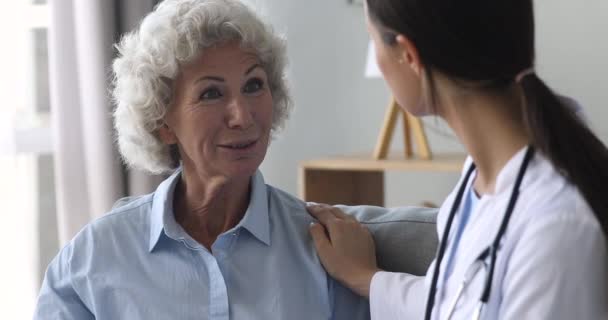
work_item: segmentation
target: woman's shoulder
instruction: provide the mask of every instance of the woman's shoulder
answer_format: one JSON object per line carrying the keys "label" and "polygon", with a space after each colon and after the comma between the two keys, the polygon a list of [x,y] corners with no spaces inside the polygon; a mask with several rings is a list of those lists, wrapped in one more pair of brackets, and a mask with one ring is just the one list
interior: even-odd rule
{"label": "woman's shoulder", "polygon": [[299,216],[311,216],[307,213],[306,206],[306,202],[286,191],[273,186],[267,184],[269,211],[280,211],[284,214]]}
{"label": "woman's shoulder", "polygon": [[144,239],[147,235],[149,230],[152,201],[151,195],[131,197],[118,200],[110,211],[104,215],[95,219],[83,227],[62,250],[70,252],[70,261],[76,263],[80,260],[85,260],[90,259],[92,255],[105,256],[111,256],[118,251],[130,249],[140,246],[145,243]]}
{"label": "woman's shoulder", "polygon": [[153,194],[148,194],[150,195],[127,197],[117,200],[110,211],[104,215],[95,219],[84,228],[83,231],[89,229],[92,231],[101,232],[106,235],[118,232],[131,232],[134,227],[138,228],[145,225],[149,225],[150,215],[152,210]]}
{"label": "woman's shoulder", "polygon": [[549,159],[539,154],[534,162],[529,179],[529,183],[521,190],[521,202],[526,204],[522,208],[525,213],[524,221],[529,222],[530,228],[539,228],[545,225],[565,224],[571,227],[579,225],[594,229],[600,228],[599,223],[592,209],[578,187],[575,185],[554,166]]}

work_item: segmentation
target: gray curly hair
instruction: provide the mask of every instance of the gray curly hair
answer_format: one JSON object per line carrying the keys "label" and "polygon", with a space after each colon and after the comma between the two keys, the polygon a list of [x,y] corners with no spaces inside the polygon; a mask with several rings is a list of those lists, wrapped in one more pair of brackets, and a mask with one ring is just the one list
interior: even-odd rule
{"label": "gray curly hair", "polygon": [[239,40],[241,47],[254,51],[267,74],[269,87],[272,94],[274,103],[272,131],[273,134],[282,128],[291,108],[291,101],[286,81],[285,70],[287,61],[285,40],[274,32],[271,26],[265,23],[250,9],[238,0],[165,0],[144,18],[139,28],[123,36],[117,47],[119,53],[113,64],[114,77],[112,94],[116,107],[114,114],[114,122],[119,149],[124,161],[128,166],[154,173],[171,172],[178,164],[170,147],[160,140],[157,133],[163,123],[163,119],[172,99],[172,84],[178,74],[180,66],[190,61],[199,55],[207,48],[229,41]]}

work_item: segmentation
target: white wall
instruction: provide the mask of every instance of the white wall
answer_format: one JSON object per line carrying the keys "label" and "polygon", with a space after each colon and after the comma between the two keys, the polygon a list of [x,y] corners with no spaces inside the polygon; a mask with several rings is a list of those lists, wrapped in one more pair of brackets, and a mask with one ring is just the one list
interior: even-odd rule
{"label": "white wall", "polygon": [[577,99],[582,104],[593,127],[604,142],[608,143],[608,0],[543,0],[536,1],[537,45],[537,59],[538,71],[543,77],[554,89]]}
{"label": "white wall", "polygon": [[[296,107],[286,129],[272,145],[262,168],[267,182],[296,194],[298,166],[299,161],[328,155],[372,151],[382,122],[389,93],[382,79],[364,79],[364,64],[368,40],[361,7],[347,5],[345,0],[249,0],[248,2],[260,10],[279,31],[286,33],[289,46],[290,76]],[[592,123],[604,140],[608,142],[608,87],[606,83],[608,72],[608,7],[608,0],[537,0],[537,28],[538,71],[555,89],[577,99],[583,104]],[[430,200],[439,204],[456,182],[457,174],[424,174],[394,173],[387,176],[387,205],[417,204],[422,200]],[[426,119],[431,146],[435,152],[463,150],[457,141],[434,131],[449,132],[448,128],[435,119]],[[399,146],[402,141],[398,138],[392,145]]]}

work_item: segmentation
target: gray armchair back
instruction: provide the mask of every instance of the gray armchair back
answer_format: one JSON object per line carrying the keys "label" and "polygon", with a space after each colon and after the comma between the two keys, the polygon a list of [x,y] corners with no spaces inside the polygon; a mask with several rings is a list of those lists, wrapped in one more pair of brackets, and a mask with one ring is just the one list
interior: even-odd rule
{"label": "gray armchair back", "polygon": [[377,258],[379,267],[387,271],[404,272],[416,275],[424,275],[435,256],[438,243],[436,224],[437,209],[413,207],[386,208],[367,206],[338,206],[347,213],[352,215],[368,227],[372,234],[376,243]]}

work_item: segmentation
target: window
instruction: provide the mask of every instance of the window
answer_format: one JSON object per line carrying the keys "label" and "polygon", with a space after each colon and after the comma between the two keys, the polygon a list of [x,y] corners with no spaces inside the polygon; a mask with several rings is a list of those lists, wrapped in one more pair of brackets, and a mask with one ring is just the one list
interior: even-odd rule
{"label": "window", "polygon": [[0,319],[27,319],[31,318],[37,295],[46,265],[58,250],[52,147],[50,123],[50,107],[48,77],[47,27],[49,22],[47,0],[16,0],[5,3],[0,13],[0,37],[3,41],[3,48],[0,52],[0,93],[3,103],[0,107],[0,178],[0,195],[2,206],[2,231],[0,235],[0,250],[3,260],[0,266],[0,306]]}

